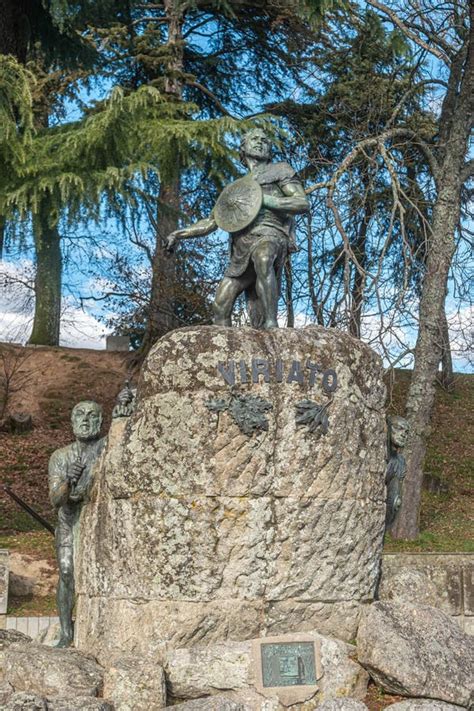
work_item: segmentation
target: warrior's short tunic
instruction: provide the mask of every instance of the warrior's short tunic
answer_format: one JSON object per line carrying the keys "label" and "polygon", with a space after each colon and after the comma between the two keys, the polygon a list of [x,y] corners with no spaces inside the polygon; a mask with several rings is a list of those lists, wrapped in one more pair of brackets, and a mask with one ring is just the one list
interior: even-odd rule
{"label": "warrior's short tunic", "polygon": [[[243,230],[231,234],[231,254],[230,263],[225,273],[226,277],[239,277],[244,273],[256,248],[263,243],[272,243],[276,250],[275,267],[277,271],[282,267],[287,255],[293,227],[293,217],[283,212],[262,207],[257,216],[251,224]],[[263,194],[278,197],[284,197],[283,186],[292,183],[301,185],[292,167],[286,161],[259,166],[248,174],[261,185]]]}

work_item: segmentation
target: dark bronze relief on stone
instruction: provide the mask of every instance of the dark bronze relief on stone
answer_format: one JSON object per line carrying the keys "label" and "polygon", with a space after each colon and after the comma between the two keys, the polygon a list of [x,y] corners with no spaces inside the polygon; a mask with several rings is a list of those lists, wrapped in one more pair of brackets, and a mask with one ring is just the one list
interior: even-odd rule
{"label": "dark bronze relief on stone", "polygon": [[395,521],[402,503],[402,487],[406,472],[406,463],[402,451],[406,444],[409,431],[409,423],[405,418],[398,416],[391,416],[387,418],[388,432],[388,450],[386,474],[385,481],[387,490],[385,530],[389,529]]}
{"label": "dark bronze relief on stone", "polygon": [[212,412],[220,413],[218,412],[228,411],[234,421],[243,433],[249,436],[260,430],[268,431],[268,421],[265,413],[274,408],[273,405],[261,397],[245,394],[233,394],[228,398],[218,398],[207,401],[204,405]]}
{"label": "dark bronze relief on stone", "polygon": [[322,406],[311,400],[306,399],[295,404],[296,412],[295,419],[297,426],[302,426],[306,425],[310,433],[316,433],[320,427],[320,431],[323,435],[327,434],[329,427],[329,421],[327,412],[328,408],[332,401],[330,400]]}

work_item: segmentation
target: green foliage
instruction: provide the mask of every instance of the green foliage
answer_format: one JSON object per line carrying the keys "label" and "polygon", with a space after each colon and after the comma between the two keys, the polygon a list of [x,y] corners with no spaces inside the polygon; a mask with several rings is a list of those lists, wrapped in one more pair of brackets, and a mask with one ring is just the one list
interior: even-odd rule
{"label": "green foliage", "polygon": [[13,56],[0,54],[0,161],[4,166],[3,171],[10,171],[24,163],[27,150],[30,144],[33,115],[32,110],[32,99],[30,86],[33,81],[33,77]]}
{"label": "green foliage", "polygon": [[299,0],[299,10],[302,15],[307,18],[310,22],[317,23],[321,22],[327,12],[348,8],[349,4],[348,0]]}
{"label": "green foliage", "polygon": [[145,177],[153,170],[163,180],[169,179],[178,160],[183,167],[199,167],[212,155],[214,159],[213,177],[218,180],[222,169],[230,169],[231,161],[224,139],[241,128],[242,123],[228,117],[205,121],[192,119],[197,108],[190,104],[170,102],[164,94],[149,86],[144,86],[129,95],[119,88],[113,90],[109,99],[83,120],[37,132],[31,142],[28,158],[15,174],[0,175],[1,210],[17,210],[24,216],[29,210],[36,212],[43,196],[50,196],[56,212],[65,209],[70,219],[74,219],[85,210],[92,216],[98,217],[101,197],[105,195],[118,208],[117,195],[132,199],[131,181],[137,176]]}

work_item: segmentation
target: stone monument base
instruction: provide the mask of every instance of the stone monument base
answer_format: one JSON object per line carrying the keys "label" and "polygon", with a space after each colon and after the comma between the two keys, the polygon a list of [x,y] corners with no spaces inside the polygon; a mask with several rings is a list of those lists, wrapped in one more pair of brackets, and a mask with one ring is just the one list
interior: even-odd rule
{"label": "stone monument base", "polygon": [[98,463],[91,501],[83,510],[77,562],[76,645],[103,659],[112,654],[141,652],[312,630],[349,640],[355,636],[361,604],[372,600],[378,574],[385,518],[385,391],[380,360],[369,348],[345,334],[317,327],[263,331],[210,327],[179,329],[162,338],[151,351],[141,373],[135,415],[112,424],[108,445]]}

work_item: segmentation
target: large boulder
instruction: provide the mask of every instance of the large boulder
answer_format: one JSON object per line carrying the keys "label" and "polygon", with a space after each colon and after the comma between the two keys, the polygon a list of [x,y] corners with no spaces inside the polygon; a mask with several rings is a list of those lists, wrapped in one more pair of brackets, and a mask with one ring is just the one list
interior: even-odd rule
{"label": "large boulder", "polygon": [[[167,708],[172,708],[181,711],[286,711],[287,707],[281,704],[277,699],[264,697],[255,692],[249,690],[216,695],[211,697],[190,700]],[[289,707],[295,711],[300,708],[308,711],[315,708],[319,711],[368,711],[368,707],[363,703],[354,699],[347,698],[322,702],[315,706],[313,702],[293,705]]]}
{"label": "large boulder", "polygon": [[389,692],[403,695],[444,701],[467,707],[473,701],[474,677],[474,647],[471,636],[464,633],[453,619],[434,607],[401,603],[377,602],[369,606],[362,617],[357,636],[358,658],[376,682]]}
{"label": "large boulder", "polygon": [[317,707],[318,711],[368,711],[368,707],[363,703],[355,699],[348,699],[337,699],[326,701],[321,704]]}
{"label": "large boulder", "polygon": [[134,415],[114,421],[107,446],[98,464],[90,503],[83,508],[77,566],[76,645],[106,661],[112,655],[156,653],[161,647],[179,647],[316,629],[353,640],[362,603],[372,600],[378,576],[385,514],[385,390],[380,359],[361,342],[345,334],[316,327],[266,331],[210,327],[179,329],[163,337],[152,349],[142,369]]}
{"label": "large boulder", "polygon": [[105,700],[88,697],[62,698],[57,698],[47,699],[41,696],[35,694],[24,692],[19,692],[11,695],[7,701],[0,707],[1,711],[114,711],[113,705]]}
{"label": "large boulder", "polygon": [[47,707],[48,711],[115,711],[115,707],[111,702],[104,699],[93,698],[86,696],[72,698],[58,697],[47,700]]}
{"label": "large boulder", "polygon": [[[189,699],[220,694],[227,691],[241,692],[247,690],[254,691],[256,684],[256,675],[255,662],[252,656],[252,641],[245,642],[230,642],[211,645],[173,650],[169,651],[165,660],[165,670],[170,693],[174,697],[180,699]],[[314,699],[316,704],[326,700],[341,697],[353,697],[363,700],[367,690],[368,676],[364,669],[351,658],[355,649],[342,641],[324,637],[315,632],[307,633],[320,644],[322,677],[318,682],[319,690]],[[287,642],[292,640],[291,635],[287,635]],[[282,635],[281,642],[286,641]]]}
{"label": "large boulder", "polygon": [[14,644],[29,644],[32,642],[32,638],[16,630],[10,630],[0,629],[0,681],[2,681],[4,677],[5,655],[8,648]]}
{"label": "large boulder", "polygon": [[5,653],[4,677],[18,692],[22,691],[41,695],[45,697],[64,696],[74,697],[79,696],[96,696],[101,692],[103,684],[103,671],[92,656],[84,654],[74,649],[59,649],[48,647],[35,643],[26,644],[20,643],[9,646]]}
{"label": "large boulder", "polygon": [[166,706],[166,683],[163,669],[154,660],[142,658],[136,656],[116,659],[106,671],[104,679],[104,696],[112,701],[115,711],[158,711]]}
{"label": "large boulder", "polygon": [[12,685],[4,681],[0,681],[0,710],[5,706],[7,701],[11,696],[14,692]]}
{"label": "large boulder", "polygon": [[2,707],[2,711],[48,711],[46,699],[39,695],[26,692],[18,692],[10,696],[4,707]]}
{"label": "large boulder", "polygon": [[[232,700],[228,695],[224,694],[192,700],[166,708],[172,708],[177,710],[175,711],[249,711],[248,701],[246,704],[245,700]],[[262,698],[262,702],[267,701]],[[255,703],[255,698],[252,702]]]}
{"label": "large boulder", "polygon": [[450,704],[444,702],[424,699],[408,699],[404,701],[389,705],[386,709],[390,709],[392,711],[459,711],[459,706]]}

